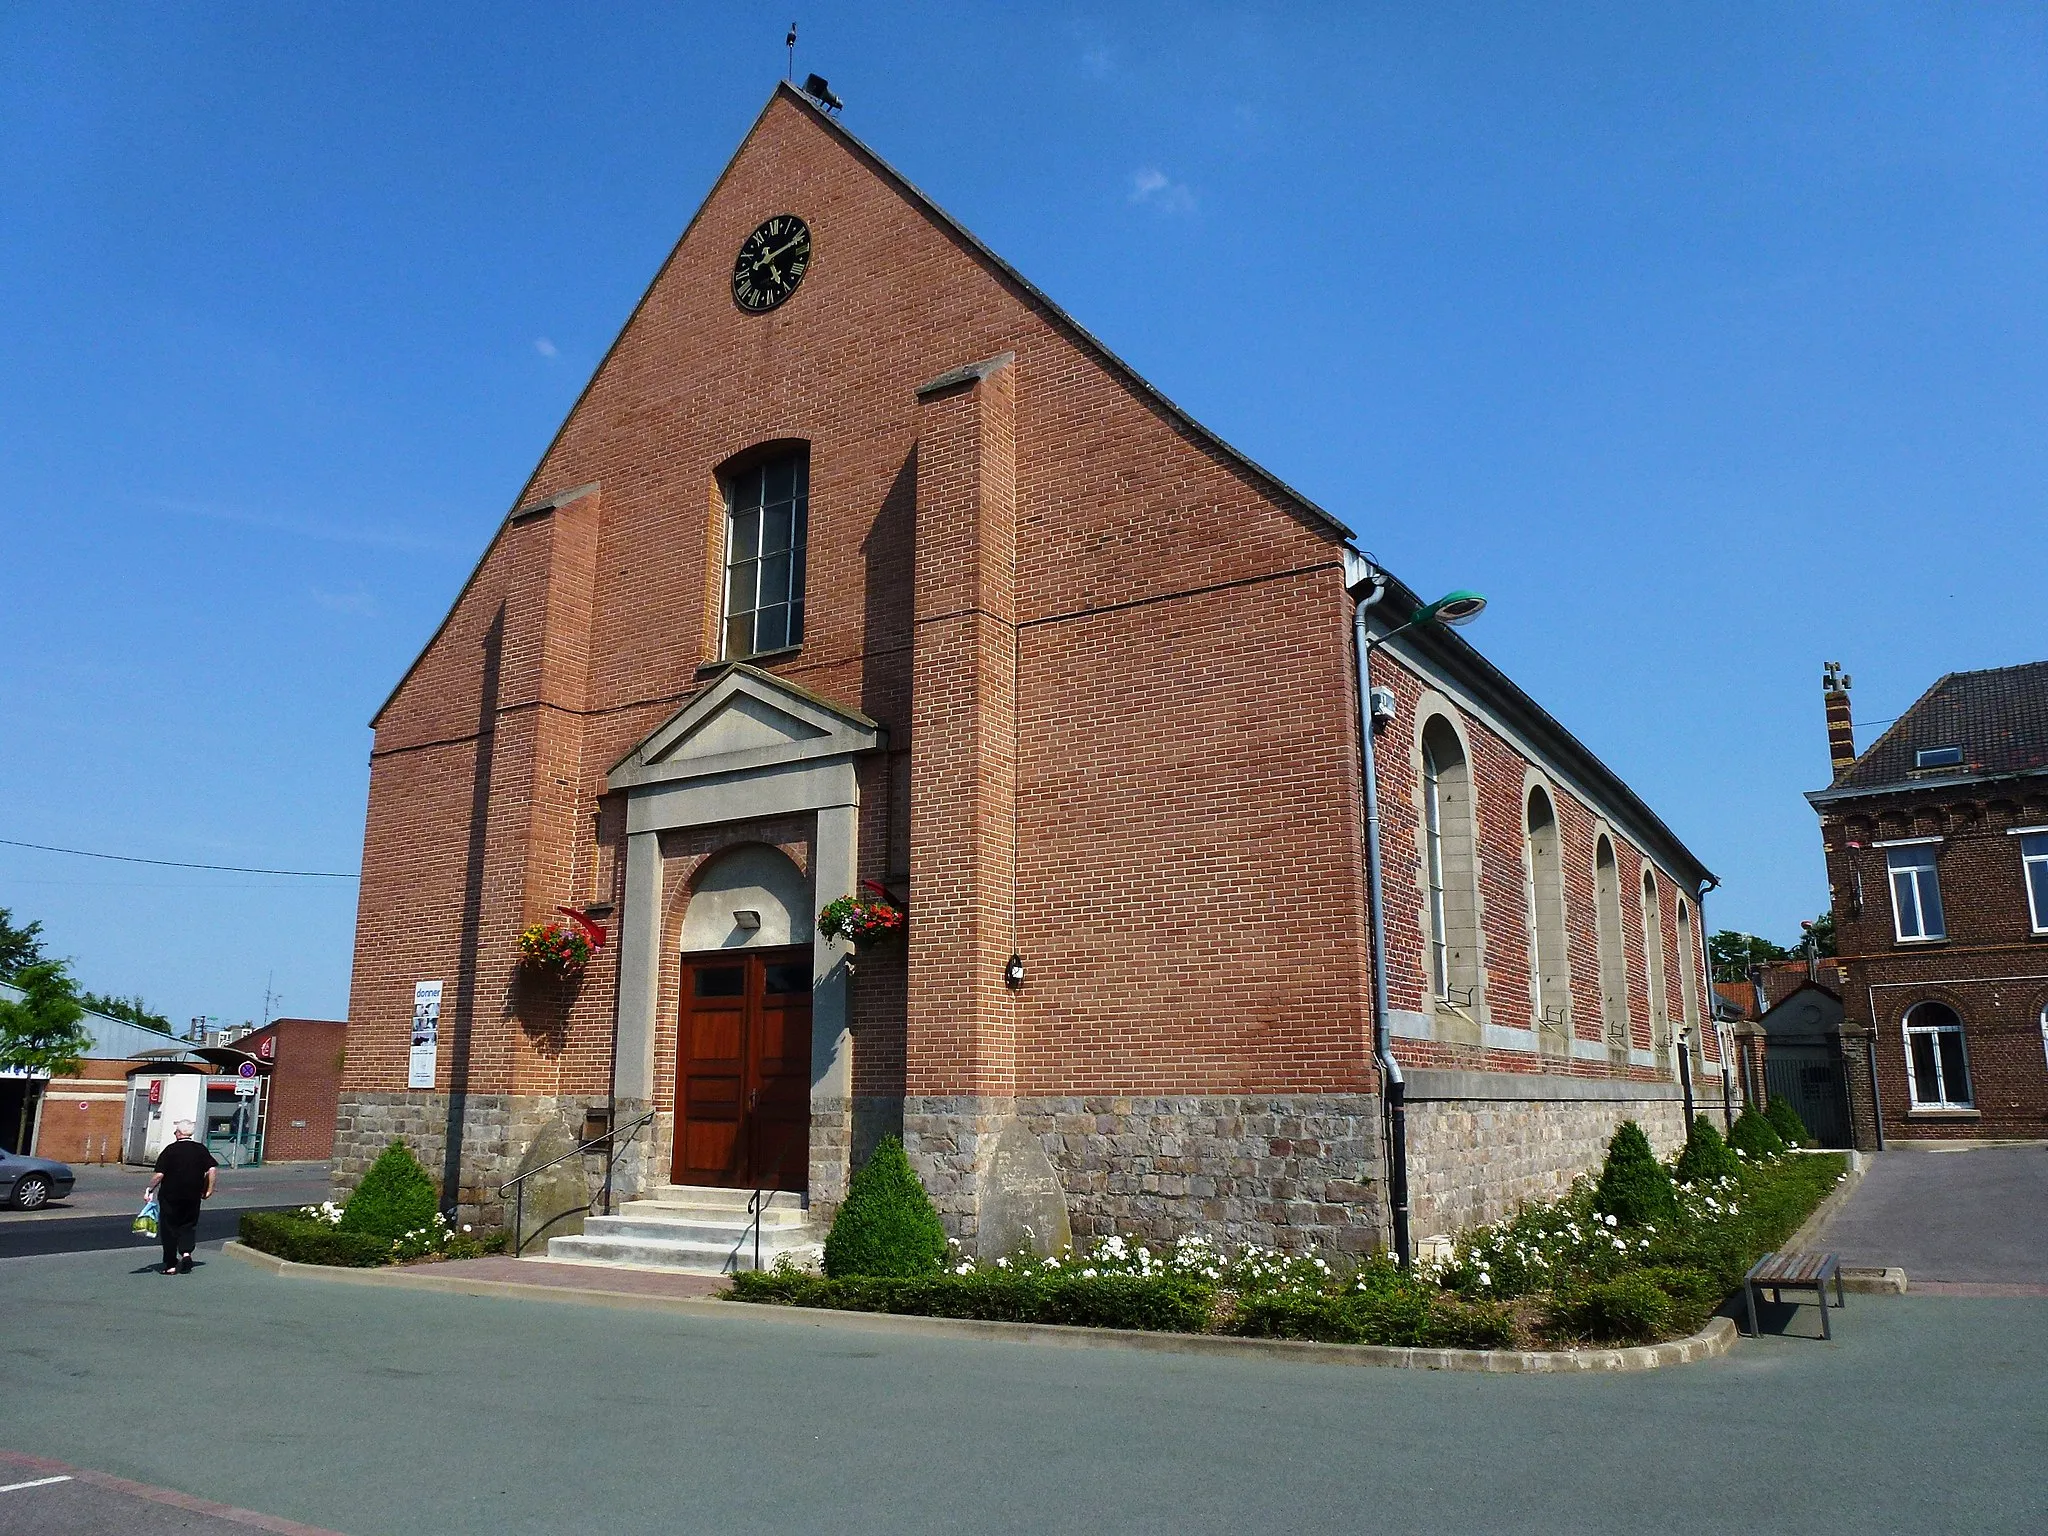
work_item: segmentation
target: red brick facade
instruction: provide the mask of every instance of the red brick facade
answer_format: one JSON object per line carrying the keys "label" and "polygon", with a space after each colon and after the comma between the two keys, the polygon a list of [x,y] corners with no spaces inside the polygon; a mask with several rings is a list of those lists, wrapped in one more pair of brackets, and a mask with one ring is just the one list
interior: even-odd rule
{"label": "red brick facade", "polygon": [[[608,1099],[615,1027],[628,1027],[630,945],[608,944],[573,988],[518,978],[516,933],[574,902],[635,933],[628,875],[635,835],[659,835],[661,909],[649,1104],[674,1112],[679,929],[698,869],[722,849],[765,842],[817,880],[824,822],[786,814],[657,828],[613,777],[630,751],[722,679],[723,468],[768,444],[802,445],[809,461],[809,570],[803,643],[752,664],[876,729],[882,745],[857,757],[856,873],[909,896],[909,941],[862,955],[848,982],[853,1119],[871,1107],[929,1148],[928,1180],[974,1163],[972,1122],[1042,1112],[1049,1154],[1082,1160],[1078,1119],[1126,1116],[1136,1095],[1235,1125],[1253,1099],[1284,1121],[1324,1105],[1370,1143],[1374,1092],[1357,702],[1345,530],[1177,413],[796,92],[780,88],[640,303],[440,630],[376,719],[341,1136],[366,1138],[404,1089],[413,984],[444,981],[439,1074],[422,1134],[463,1118],[462,1197],[486,1203],[488,1176],[521,1153],[482,1145],[478,1127]],[[1645,840],[1653,841],[1667,1015],[1700,1018],[1698,865],[1640,802],[1459,641],[1381,651],[1374,677],[1401,699],[1383,750],[1393,1004],[1408,1020],[1400,1050],[1418,1066],[1669,1081],[1652,1048],[1640,898]],[[1429,1018],[1413,738],[1444,647],[1491,704],[1450,706],[1473,753],[1483,987],[1467,1044]],[[1523,810],[1539,744],[1492,721],[1498,703],[1571,749],[1539,772],[1557,806],[1570,952],[1571,1036],[1540,1052],[1530,991]],[[802,286],[769,315],[743,313],[727,293],[734,252],[759,222],[799,212],[816,242]],[[1603,833],[1618,857],[1636,1057],[1602,1045],[1591,867]],[[1312,1172],[1373,1208],[1376,1149]],[[1111,1198],[1124,1174],[1059,1164],[1075,1198]],[[1129,1178],[1194,1182],[1201,1172],[1148,1164]],[[1011,954],[1025,961],[1026,985],[1004,985]],[[1259,1222],[1297,1219],[1273,1199]]]}
{"label": "red brick facade", "polygon": [[[2036,931],[2022,863],[2023,828],[2048,829],[2048,763],[2031,769],[1982,760],[1987,732],[2025,748],[2030,722],[2003,716],[1989,724],[1940,716],[1941,693],[1991,680],[1995,674],[1951,674],[1863,755],[1865,764],[1903,732],[1908,746],[1953,742],[1965,749],[1966,761],[1951,767],[1851,772],[1857,760],[1839,762],[1836,786],[1815,794],[1833,904],[1852,1117],[1858,1147],[1876,1146],[1878,1114],[1887,1140],[2048,1139],[2048,927]],[[1909,1073],[1908,1028],[1926,1003],[1945,1004],[1960,1023],[1968,1084],[1944,1086],[1948,1102],[1917,1103]],[[1940,939],[1902,938],[1887,860],[1892,849],[1923,850],[1933,865],[1944,922]],[[2048,665],[2003,670],[2024,675],[2048,714]],[[1829,687],[1830,725],[1847,720],[1847,687]],[[1875,1103],[1868,1064],[1875,1058]]]}
{"label": "red brick facade", "polygon": [[348,1029],[346,1021],[282,1018],[235,1040],[232,1048],[253,1055],[269,1067],[263,1155],[266,1161],[325,1161],[332,1155],[339,1094],[345,1063]]}

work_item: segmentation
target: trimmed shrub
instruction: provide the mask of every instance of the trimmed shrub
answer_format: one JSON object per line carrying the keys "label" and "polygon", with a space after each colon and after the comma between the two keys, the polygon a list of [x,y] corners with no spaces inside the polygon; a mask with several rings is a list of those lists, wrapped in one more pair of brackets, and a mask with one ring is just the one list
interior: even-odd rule
{"label": "trimmed shrub", "polygon": [[1674,1168],[1675,1178],[1682,1183],[1710,1182],[1739,1174],[1740,1164],[1706,1115],[1699,1115],[1693,1120],[1686,1144]]}
{"label": "trimmed shrub", "polygon": [[852,1311],[1177,1332],[1203,1332],[1216,1304],[1212,1286],[1180,1277],[1036,1275],[987,1270],[906,1277],[821,1277],[790,1268],[734,1274],[729,1296],[738,1301]]}
{"label": "trimmed shrub", "polygon": [[846,1199],[839,1208],[824,1247],[823,1264],[826,1275],[836,1280],[857,1277],[908,1277],[935,1274],[943,1267],[947,1250],[946,1234],[932,1201],[909,1164],[899,1138],[885,1137],[850,1182]]}
{"label": "trimmed shrub", "polygon": [[1772,1097],[1764,1110],[1765,1117],[1787,1147],[1806,1147],[1814,1144],[1814,1138],[1797,1110],[1787,1098]]}
{"label": "trimmed shrub", "polygon": [[433,1180],[401,1140],[394,1140],[377,1159],[345,1204],[338,1230],[384,1239],[386,1244],[407,1234],[431,1227],[438,1212],[438,1196]]}
{"label": "trimmed shrub", "polygon": [[1775,1156],[1786,1150],[1784,1142],[1765,1116],[1753,1108],[1746,1108],[1737,1118],[1729,1133],[1728,1146],[1752,1158]]}
{"label": "trimmed shrub", "polygon": [[1677,1212],[1676,1194],[1670,1174],[1655,1155],[1639,1123],[1626,1119],[1612,1137],[1594,1200],[1594,1208],[1632,1226],[1673,1220]]}
{"label": "trimmed shrub", "polygon": [[1241,1336],[1409,1347],[1486,1349],[1506,1347],[1515,1339],[1510,1309],[1500,1303],[1462,1300],[1420,1281],[1400,1281],[1332,1295],[1311,1295],[1283,1292],[1241,1298],[1225,1330]]}
{"label": "trimmed shrub", "polygon": [[1662,1292],[1670,1304],[1666,1325],[1670,1334],[1690,1334],[1702,1328],[1732,1289],[1722,1286],[1713,1274],[1696,1267],[1659,1265],[1645,1268],[1640,1273]]}
{"label": "trimmed shrub", "polygon": [[1652,1341],[1666,1333],[1673,1313],[1673,1302],[1646,1271],[1631,1271],[1608,1280],[1566,1289],[1557,1293],[1556,1318],[1563,1327],[1575,1335],[1605,1343],[1635,1343]]}
{"label": "trimmed shrub", "polygon": [[341,1229],[327,1223],[288,1212],[258,1212],[241,1215],[238,1238],[247,1246],[292,1262],[348,1267],[376,1267],[393,1262],[390,1240]]}

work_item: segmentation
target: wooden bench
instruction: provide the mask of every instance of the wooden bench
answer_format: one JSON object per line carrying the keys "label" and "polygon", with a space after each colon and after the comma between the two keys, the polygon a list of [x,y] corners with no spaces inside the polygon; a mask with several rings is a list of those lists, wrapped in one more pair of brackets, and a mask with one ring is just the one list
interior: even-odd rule
{"label": "wooden bench", "polygon": [[1814,1291],[1820,1308],[1824,1338],[1831,1339],[1827,1286],[1831,1280],[1835,1288],[1835,1306],[1845,1306],[1845,1297],[1837,1257],[1833,1254],[1772,1253],[1764,1255],[1745,1275],[1744,1289],[1750,1335],[1757,1335],[1756,1297],[1759,1290],[1771,1290],[1773,1303],[1780,1301],[1782,1289]]}

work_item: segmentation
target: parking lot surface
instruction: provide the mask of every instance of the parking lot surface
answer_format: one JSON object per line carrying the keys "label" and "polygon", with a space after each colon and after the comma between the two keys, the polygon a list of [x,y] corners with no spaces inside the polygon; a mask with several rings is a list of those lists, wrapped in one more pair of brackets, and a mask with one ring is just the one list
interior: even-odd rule
{"label": "parking lot surface", "polygon": [[142,1274],[126,1253],[0,1261],[0,1445],[355,1536],[482,1532],[1073,1532],[1164,1533],[1645,1530],[2038,1532],[2047,1527],[2048,1300],[1851,1296],[1830,1344],[1791,1335],[1741,1341],[1727,1358],[1647,1373],[1575,1377],[1487,1376],[1094,1350],[880,1332],[746,1310],[709,1318],[350,1285],[272,1275],[214,1252],[189,1278]]}

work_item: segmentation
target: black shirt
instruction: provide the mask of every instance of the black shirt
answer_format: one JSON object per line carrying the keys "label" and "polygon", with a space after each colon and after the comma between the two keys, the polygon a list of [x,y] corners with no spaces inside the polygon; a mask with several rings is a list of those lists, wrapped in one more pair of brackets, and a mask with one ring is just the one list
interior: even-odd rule
{"label": "black shirt", "polygon": [[162,1177],[158,1192],[159,1205],[166,1208],[195,1208],[201,1203],[207,1174],[218,1166],[217,1161],[204,1145],[192,1140],[173,1141],[162,1150],[154,1168]]}

